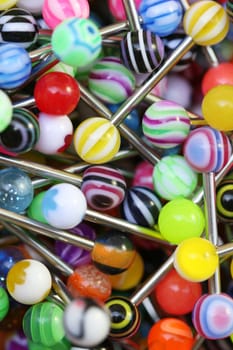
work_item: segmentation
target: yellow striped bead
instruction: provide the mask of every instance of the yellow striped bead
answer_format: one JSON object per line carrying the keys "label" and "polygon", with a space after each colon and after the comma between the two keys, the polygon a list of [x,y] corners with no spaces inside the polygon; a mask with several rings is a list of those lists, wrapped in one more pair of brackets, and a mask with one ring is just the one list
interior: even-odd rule
{"label": "yellow striped bead", "polygon": [[99,117],[93,117],[85,120],[79,124],[75,131],[73,140],[75,149],[80,158],[89,163],[94,164],[101,164],[110,161],[115,155],[118,151],[120,147],[120,135],[116,127],[109,121],[103,118]]}
{"label": "yellow striped bead", "polygon": [[223,40],[227,34],[229,30],[229,25],[230,23],[229,18],[226,12],[222,6],[216,2],[211,0],[204,0],[193,3],[186,12],[183,19],[183,23],[184,29],[187,35],[191,36],[193,40],[196,44],[204,46],[217,44]]}

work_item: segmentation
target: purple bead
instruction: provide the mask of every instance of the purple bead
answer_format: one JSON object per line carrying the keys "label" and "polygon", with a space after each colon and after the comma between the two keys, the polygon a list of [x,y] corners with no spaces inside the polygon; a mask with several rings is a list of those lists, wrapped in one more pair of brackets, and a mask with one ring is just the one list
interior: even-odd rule
{"label": "purple bead", "polygon": [[7,340],[6,345],[6,350],[28,350],[28,343],[27,339],[21,330],[20,330],[15,333]]}
{"label": "purple bead", "polygon": [[198,333],[204,337],[208,339],[222,339],[230,336],[233,332],[233,299],[226,294],[222,293],[219,294],[203,295],[197,302],[195,305],[192,316],[193,323]]}
{"label": "purple bead", "polygon": [[159,36],[155,34],[148,30],[140,30],[138,31],[128,32],[125,36],[120,42],[121,52],[121,57],[126,67],[133,71],[137,73],[146,73],[151,72],[160,65],[164,57],[164,46],[162,41]]}
{"label": "purple bead", "polygon": [[208,126],[203,126],[205,127],[200,127],[191,131],[185,141],[184,146],[183,153],[185,158],[188,163],[195,171],[204,173],[207,172],[217,172],[221,170],[228,161],[232,153],[231,149],[231,145],[228,136],[224,133]]}
{"label": "purple bead", "polygon": [[[56,240],[58,241],[55,241],[55,251],[58,256],[65,262],[74,268],[78,266],[83,265],[90,262],[91,261],[91,257],[90,252],[85,250],[82,248],[60,241]],[[80,224],[69,231],[75,235],[78,235],[94,241],[96,237],[96,233],[92,227],[84,223]]]}

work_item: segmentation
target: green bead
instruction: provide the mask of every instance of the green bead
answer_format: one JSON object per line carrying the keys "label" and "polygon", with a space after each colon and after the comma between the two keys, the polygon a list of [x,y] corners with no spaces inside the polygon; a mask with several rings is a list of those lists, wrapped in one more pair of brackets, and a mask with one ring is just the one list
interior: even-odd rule
{"label": "green bead", "polygon": [[96,59],[99,55],[102,48],[102,38],[99,30],[95,23],[89,19],[72,17],[63,21],[55,28],[52,34],[51,41],[52,49],[56,57],[61,61],[71,66],[76,68],[83,67],[88,65]]}
{"label": "green bead", "polygon": [[65,334],[63,326],[63,309],[59,306],[51,302],[41,302],[30,307],[25,314],[23,320],[23,329],[25,334],[27,338],[33,342],[49,347],[53,346],[61,341]]}
{"label": "green bead", "polygon": [[7,293],[5,289],[1,287],[0,288],[0,321],[2,321],[5,317],[7,314],[9,310],[9,298]]}
{"label": "green bead", "polygon": [[47,191],[42,191],[34,197],[27,211],[27,214],[30,218],[43,223],[47,223],[47,222],[44,216],[41,207],[42,209],[42,201],[46,192]]}
{"label": "green bead", "polygon": [[0,107],[1,105],[0,114],[0,132],[1,132],[7,128],[11,121],[13,113],[13,107],[11,101],[8,96],[4,91],[0,90]]}
{"label": "green bead", "polygon": [[53,346],[49,347],[45,347],[45,346],[41,344],[35,343],[29,340],[28,343],[28,350],[70,350],[71,346],[71,343],[64,337],[61,341],[57,343]]}

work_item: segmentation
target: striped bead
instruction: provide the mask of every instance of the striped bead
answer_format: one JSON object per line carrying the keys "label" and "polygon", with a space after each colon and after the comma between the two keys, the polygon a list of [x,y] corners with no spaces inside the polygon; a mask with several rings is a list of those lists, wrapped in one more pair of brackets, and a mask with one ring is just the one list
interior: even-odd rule
{"label": "striped bead", "polygon": [[144,28],[150,30],[161,37],[166,36],[174,32],[177,28],[181,22],[183,13],[182,7],[179,1],[175,0],[142,0],[139,9],[139,14],[142,18]]}
{"label": "striped bead", "polygon": [[188,115],[185,109],[181,106],[174,102],[164,100],[153,103],[146,111],[142,119],[142,129],[145,136],[152,144],[158,147],[163,148],[171,148],[176,146],[182,143],[186,138],[189,132],[190,128],[190,120]]}
{"label": "striped bead", "polygon": [[168,155],[170,156],[165,156],[155,165],[152,176],[153,178],[154,189],[157,194],[162,198],[167,200],[171,200],[175,199],[179,197],[188,197],[192,194],[196,187],[198,178],[196,172],[190,167],[188,163],[183,156],[177,155]]}
{"label": "striped bead", "polygon": [[226,12],[222,6],[215,1],[209,0],[204,0],[193,3],[185,13],[183,19],[183,26],[185,31],[187,35],[191,36],[193,40],[196,44],[205,46],[208,45],[213,45],[218,43],[224,39],[227,34],[229,30],[229,19]]}
{"label": "striped bead", "polygon": [[123,201],[125,194],[126,186],[126,182],[123,176],[119,170],[115,169],[105,166],[92,166],[84,171],[82,181],[81,189],[85,196],[88,204],[92,209],[103,211],[111,209],[116,207]]}
{"label": "striped bead", "polygon": [[124,200],[122,204],[122,213],[123,217],[131,223],[136,224],[147,227],[153,227],[157,222],[158,217],[160,209],[161,209],[161,205],[160,201],[157,196],[153,191],[148,188],[140,186],[134,186],[127,190]]}
{"label": "striped bead", "polygon": [[80,123],[78,127],[76,128],[73,139],[75,149],[80,158],[89,163],[94,164],[99,164],[107,162],[113,158],[119,150],[120,144],[120,135],[116,127],[112,123],[105,119],[100,117],[92,117],[94,118],[89,118]]}
{"label": "striped bead", "polygon": [[36,21],[34,17],[27,11],[23,9],[19,9],[15,8],[16,9],[11,9],[6,11],[1,14],[0,19],[0,43],[15,43],[21,47],[26,48],[30,47],[32,44],[36,42],[38,35],[38,26]]}
{"label": "striped bead", "polygon": [[20,86],[27,80],[30,75],[32,66],[31,67],[31,62],[30,57],[27,51],[23,48],[15,44],[2,44],[0,47],[0,88],[5,89],[12,89]]}
{"label": "striped bead", "polygon": [[227,0],[226,3],[226,11],[228,15],[231,22],[233,21],[233,0]]}
{"label": "striped bead", "polygon": [[18,154],[27,152],[31,150],[35,145],[39,138],[39,125],[38,121],[36,117],[33,113],[28,110],[21,108],[15,108],[13,111],[13,116],[11,122],[8,126],[0,135],[0,145],[6,150],[10,152],[16,153]]}
{"label": "striped bead", "polygon": [[88,18],[90,13],[90,9],[89,4],[87,0],[44,0],[42,8],[42,14],[43,18],[48,26],[53,29],[64,20],[71,17],[84,18]]}
{"label": "striped bead", "polygon": [[123,62],[128,69],[132,70],[137,73],[144,73],[151,72],[160,65],[163,59],[164,55],[164,46],[162,41],[159,36],[155,34],[148,30],[137,30],[139,31],[128,32],[125,36],[120,42],[121,52],[121,57]]}
{"label": "striped bead", "polygon": [[221,170],[228,161],[232,153],[231,146],[228,136],[224,133],[208,126],[205,126],[191,131],[184,144],[183,154],[185,158],[191,167],[198,172],[217,172]]}
{"label": "striped bead", "polygon": [[92,69],[89,76],[88,83],[90,91],[105,103],[116,104],[124,102],[132,93],[135,87],[136,83],[133,73],[122,64],[119,58],[109,56],[105,57],[97,62]]}

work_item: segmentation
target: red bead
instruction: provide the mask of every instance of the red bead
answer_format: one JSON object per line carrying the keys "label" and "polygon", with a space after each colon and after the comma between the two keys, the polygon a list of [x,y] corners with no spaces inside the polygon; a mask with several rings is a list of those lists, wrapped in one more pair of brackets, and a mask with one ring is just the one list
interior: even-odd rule
{"label": "red bead", "polygon": [[204,75],[202,81],[202,92],[204,96],[209,90],[218,85],[233,85],[233,64],[228,62],[223,62],[218,65],[218,66],[210,68]]}
{"label": "red bead", "polygon": [[177,273],[175,269],[173,269],[166,274],[166,275],[156,286],[154,292],[156,300],[163,311],[169,314],[174,315],[184,315],[192,311],[196,302],[201,296],[202,292],[202,288],[200,283],[192,282],[188,281],[183,278]]}
{"label": "red bead", "polygon": [[71,76],[63,72],[49,72],[41,77],[35,84],[34,92],[34,96],[37,107],[42,112],[53,115],[66,115],[71,113],[76,107],[79,101],[80,97],[80,91],[79,86],[76,80]]}

